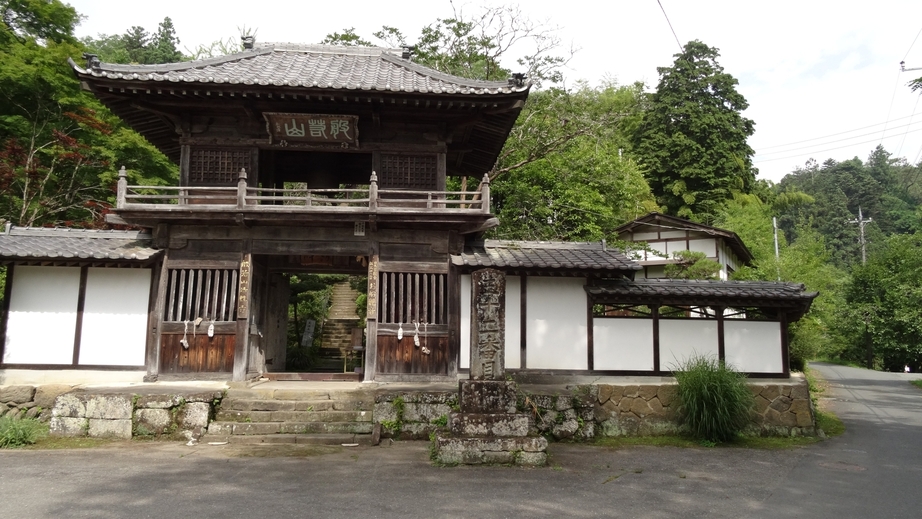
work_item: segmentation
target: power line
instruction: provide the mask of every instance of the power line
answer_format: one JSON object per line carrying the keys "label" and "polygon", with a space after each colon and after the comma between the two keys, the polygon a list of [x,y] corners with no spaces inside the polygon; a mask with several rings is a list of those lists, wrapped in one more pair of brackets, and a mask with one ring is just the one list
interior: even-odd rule
{"label": "power line", "polygon": [[[907,128],[907,132],[904,134],[899,147],[896,154],[898,156],[900,156],[902,149],[906,139],[906,135],[907,135],[909,130]],[[919,103],[920,96],[916,96],[916,102],[913,111],[913,116]],[[910,123],[904,126],[908,126],[913,124],[910,119]]]}
{"label": "power line", "polygon": [[[786,160],[794,158],[801,157],[805,155],[822,153],[864,144],[878,142],[877,139],[869,140],[852,144],[808,152],[792,155],[785,157],[776,158],[764,160],[753,159],[753,163],[759,163],[772,162],[782,160]],[[905,133],[913,133],[922,131],[922,128],[908,131]],[[899,137],[899,135],[894,135],[887,138]]]}
{"label": "power line", "polygon": [[759,148],[761,149],[770,149],[789,146],[826,138],[845,134],[886,124],[896,121],[913,117],[916,113],[910,115],[870,125],[828,135],[782,144],[764,147]]}
{"label": "power line", "polygon": [[681,53],[684,50],[677,35],[662,4],[660,0],[657,0],[657,4],[658,3],[666,19],[667,23],[675,38],[677,44]]}
{"label": "power line", "polygon": [[907,50],[905,55],[903,59],[904,62],[906,58],[907,58],[911,50],[918,39],[921,34],[922,36],[922,28],[920,28],[920,30],[915,37]]}
{"label": "power line", "polygon": [[[784,153],[813,148],[826,145],[850,140],[877,134],[876,130],[873,132],[867,133],[841,139],[806,146],[798,148],[794,148],[764,153],[760,153],[763,155],[770,155]],[[922,123],[922,121],[917,121],[915,122],[911,122],[907,124],[889,128],[889,130],[893,130],[906,127],[907,129],[907,133],[909,132],[908,127],[913,125]],[[892,135],[888,137],[893,137],[896,135]],[[903,134],[904,138],[905,134]]]}

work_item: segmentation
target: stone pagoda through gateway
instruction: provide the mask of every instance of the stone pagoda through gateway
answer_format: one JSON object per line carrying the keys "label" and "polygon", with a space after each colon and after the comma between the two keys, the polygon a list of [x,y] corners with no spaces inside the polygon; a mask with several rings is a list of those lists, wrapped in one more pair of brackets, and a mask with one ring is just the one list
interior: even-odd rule
{"label": "stone pagoda through gateway", "polygon": [[494,269],[482,269],[472,273],[471,320],[471,356],[470,379],[459,381],[460,411],[451,413],[449,419],[450,434],[439,434],[436,439],[437,461],[446,464],[467,464],[506,463],[519,465],[542,466],[546,464],[547,439],[539,436],[528,436],[529,424],[528,414],[516,412],[516,382],[505,380],[504,358],[505,328],[505,273]]}

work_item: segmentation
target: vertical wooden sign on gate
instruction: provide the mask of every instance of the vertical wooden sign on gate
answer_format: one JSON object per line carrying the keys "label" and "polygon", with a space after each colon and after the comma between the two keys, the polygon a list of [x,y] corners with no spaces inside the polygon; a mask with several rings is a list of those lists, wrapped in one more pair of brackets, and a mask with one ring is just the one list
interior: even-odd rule
{"label": "vertical wooden sign on gate", "polygon": [[243,258],[240,264],[240,274],[238,292],[238,296],[237,319],[246,319],[249,317],[251,272],[251,254],[244,254]]}

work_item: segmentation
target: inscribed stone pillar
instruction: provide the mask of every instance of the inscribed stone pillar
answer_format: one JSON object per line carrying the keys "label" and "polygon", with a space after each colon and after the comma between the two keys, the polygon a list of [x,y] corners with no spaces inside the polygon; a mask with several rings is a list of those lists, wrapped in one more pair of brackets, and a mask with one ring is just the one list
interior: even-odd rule
{"label": "inscribed stone pillar", "polygon": [[471,318],[471,355],[470,376],[471,380],[504,380],[505,295],[505,276],[503,272],[493,269],[482,269],[472,273]]}

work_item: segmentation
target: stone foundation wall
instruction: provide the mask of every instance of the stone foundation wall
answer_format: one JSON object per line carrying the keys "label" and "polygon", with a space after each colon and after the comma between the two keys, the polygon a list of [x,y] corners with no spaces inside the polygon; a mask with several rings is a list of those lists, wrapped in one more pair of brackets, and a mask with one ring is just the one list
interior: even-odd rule
{"label": "stone foundation wall", "polygon": [[51,412],[55,399],[62,394],[70,391],[74,388],[70,385],[55,384],[51,385],[18,385],[0,386],[0,417],[19,418],[36,418],[46,422],[51,416]]}
{"label": "stone foundation wall", "polygon": [[447,428],[448,414],[459,409],[458,391],[444,391],[424,392],[379,390],[376,395],[373,416],[374,423],[382,425],[381,432],[382,437],[406,439],[429,439],[430,434]]}
{"label": "stone foundation wall", "polygon": [[223,397],[222,391],[158,395],[140,395],[129,393],[114,393],[104,394],[78,392],[61,395],[57,398],[51,413],[50,427],[52,435],[75,437],[81,436],[118,438],[129,439],[133,436],[173,436],[188,439],[198,438],[205,432],[210,421],[214,416],[215,407]]}
{"label": "stone foundation wall", "polygon": [[[658,383],[654,384],[597,384],[568,386],[565,390],[549,389],[545,386],[520,386],[517,395],[518,410],[529,415],[529,434],[538,434],[559,440],[588,441],[597,436],[637,436],[675,434],[683,432],[678,422],[676,383]],[[753,381],[749,385],[755,397],[751,424],[745,433],[764,436],[811,436],[815,434],[815,419],[807,384],[804,378],[795,374],[787,381]],[[427,439],[431,433],[447,429],[446,419],[451,411],[458,410],[458,392],[395,392],[379,391],[376,396],[373,421],[382,424],[382,436],[405,439]]]}

